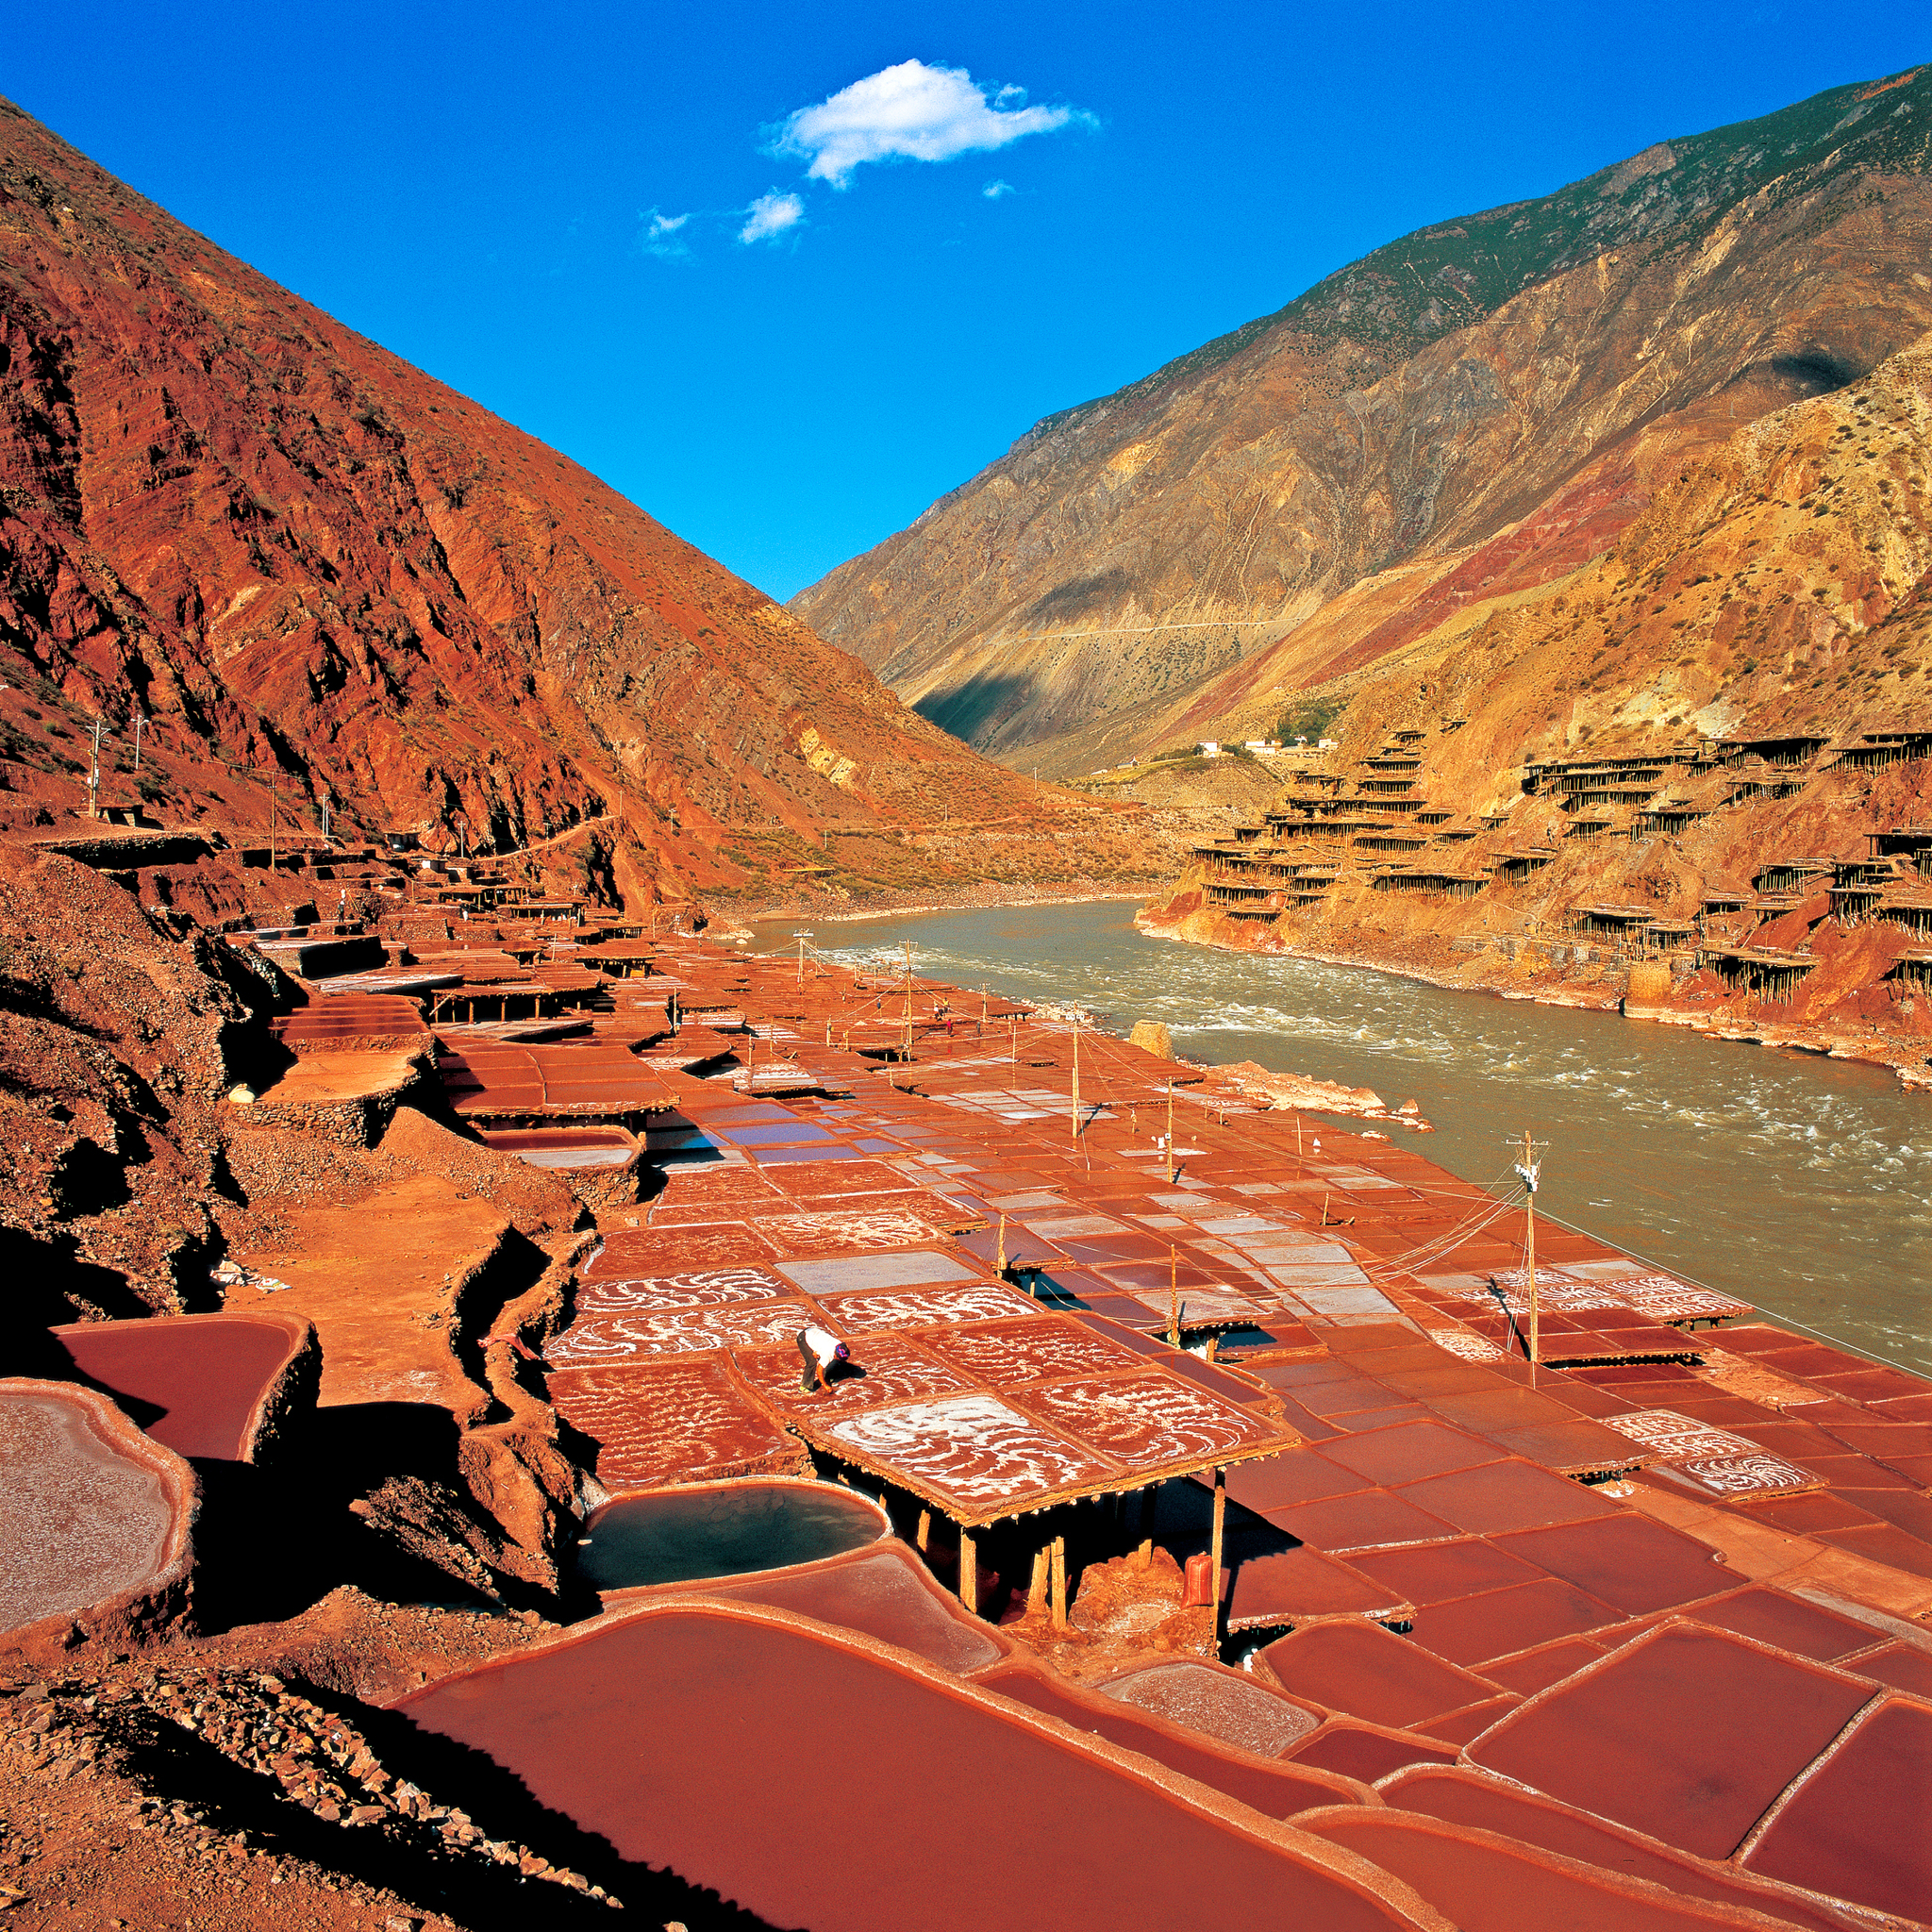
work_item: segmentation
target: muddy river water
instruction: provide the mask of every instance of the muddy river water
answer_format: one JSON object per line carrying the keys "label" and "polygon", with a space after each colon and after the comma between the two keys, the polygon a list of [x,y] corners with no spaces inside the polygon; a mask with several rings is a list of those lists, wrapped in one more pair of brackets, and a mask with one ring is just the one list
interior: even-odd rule
{"label": "muddy river water", "polygon": [[[1416,1141],[1421,1152],[1466,1180],[1502,1185],[1510,1168],[1506,1141],[1528,1128],[1547,1143],[1540,1208],[1692,1279],[1743,1296],[1775,1318],[1924,1374],[1932,1367],[1932,1093],[1908,1093],[1886,1071],[1705,1038],[1683,1029],[1441,989],[1369,970],[1211,952],[1138,934],[1126,901],[896,916],[816,925],[813,944],[847,959],[911,944],[916,974],[1023,998],[1075,1000],[1121,1033],[1139,1018],[1166,1023],[1180,1055],[1202,1061],[1242,1060],[1377,1091],[1391,1107],[1413,1097],[1436,1131]],[[780,921],[755,928],[754,950],[787,951],[806,921]]]}

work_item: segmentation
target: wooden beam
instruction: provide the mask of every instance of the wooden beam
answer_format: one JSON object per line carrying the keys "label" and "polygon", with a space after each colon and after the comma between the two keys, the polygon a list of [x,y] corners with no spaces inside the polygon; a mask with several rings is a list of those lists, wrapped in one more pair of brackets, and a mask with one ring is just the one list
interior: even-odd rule
{"label": "wooden beam", "polygon": [[977,1574],[976,1555],[973,1536],[962,1529],[959,1537],[958,1558],[959,1565],[958,1583],[958,1594],[963,1607],[971,1613],[977,1614]]}
{"label": "wooden beam", "polygon": [[1067,1626],[1067,1586],[1064,1536],[1056,1536],[1051,1547],[1052,1619],[1054,1628],[1064,1630]]}
{"label": "wooden beam", "polygon": [[1049,1549],[1043,1545],[1034,1556],[1027,1600],[1029,1610],[1043,1607],[1047,1601],[1050,1584],[1051,1557]]}
{"label": "wooden beam", "polygon": [[931,1513],[930,1509],[921,1508],[916,1530],[916,1547],[924,1554],[928,1546],[931,1520]]}

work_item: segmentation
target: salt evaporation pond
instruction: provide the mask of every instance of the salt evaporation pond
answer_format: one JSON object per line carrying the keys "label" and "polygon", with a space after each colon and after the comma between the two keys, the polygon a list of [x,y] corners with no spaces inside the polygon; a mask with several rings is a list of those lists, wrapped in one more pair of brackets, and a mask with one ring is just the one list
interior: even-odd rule
{"label": "salt evaporation pond", "polygon": [[[1772,1317],[1923,1374],[1932,1370],[1926,1282],[1932,1272],[1932,1093],[1908,1092],[1885,1070],[1712,1039],[1679,1028],[1443,989],[1367,969],[1218,952],[1149,938],[1133,928],[1133,903],[1096,902],[817,923],[815,944],[848,960],[911,945],[918,975],[1017,997],[1078,1002],[1123,1033],[1138,1018],[1166,1023],[1182,1056],[1212,1063],[1243,1060],[1377,1091],[1391,1107],[1413,1097],[1438,1131],[1415,1141],[1418,1151],[1472,1183],[1507,1185],[1512,1159],[1505,1141],[1530,1127],[1548,1143],[1540,1209],[1687,1276],[1752,1302]],[[791,951],[804,920],[768,922],[754,930],[757,950]]]}
{"label": "salt evaporation pond", "polygon": [[876,1541],[889,1526],[878,1507],[868,1500],[827,1483],[745,1480],[710,1486],[622,1496],[595,1510],[586,1521],[575,1556],[578,1578],[599,1591],[730,1576],[793,1566],[839,1555]]}

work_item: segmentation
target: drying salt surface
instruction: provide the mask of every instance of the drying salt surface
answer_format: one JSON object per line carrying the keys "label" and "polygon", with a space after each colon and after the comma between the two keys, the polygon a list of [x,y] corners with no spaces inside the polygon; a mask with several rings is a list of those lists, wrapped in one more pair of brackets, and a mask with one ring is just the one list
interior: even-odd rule
{"label": "drying salt surface", "polygon": [[182,1497],[170,1492],[158,1456],[142,1452],[140,1439],[96,1398],[47,1385],[0,1382],[0,1466],[8,1474],[0,1490],[0,1631],[12,1631],[50,1617],[74,1614],[142,1588],[165,1570],[181,1525]]}

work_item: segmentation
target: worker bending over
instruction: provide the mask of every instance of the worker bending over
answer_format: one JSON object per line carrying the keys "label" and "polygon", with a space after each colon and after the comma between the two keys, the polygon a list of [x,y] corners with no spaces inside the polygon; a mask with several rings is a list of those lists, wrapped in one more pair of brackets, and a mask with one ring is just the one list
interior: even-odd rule
{"label": "worker bending over", "polygon": [[802,1388],[808,1393],[827,1388],[837,1365],[849,1361],[849,1350],[846,1344],[823,1328],[812,1324],[799,1331],[796,1340],[804,1366]]}

